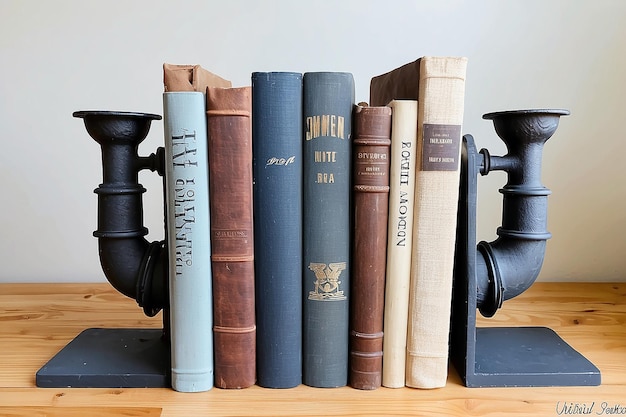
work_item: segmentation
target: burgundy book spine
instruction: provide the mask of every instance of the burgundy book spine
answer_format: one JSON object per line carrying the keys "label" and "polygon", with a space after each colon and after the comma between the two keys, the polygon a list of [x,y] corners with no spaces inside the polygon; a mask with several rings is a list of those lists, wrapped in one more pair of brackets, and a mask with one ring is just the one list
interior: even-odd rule
{"label": "burgundy book spine", "polygon": [[255,314],[253,214],[252,189],[252,138],[251,115],[251,87],[229,88],[209,88],[207,90],[207,114],[209,169],[209,190],[211,221],[211,259],[213,281],[215,373],[215,386],[222,388],[244,388],[253,385],[256,380],[256,337]]}
{"label": "burgundy book spine", "polygon": [[384,297],[385,281],[388,214],[391,122],[391,108],[386,106],[372,107],[357,106],[354,111],[353,168],[354,231],[353,238],[353,274],[351,280],[350,342],[350,386],[359,389],[375,389],[381,386],[382,374]]}

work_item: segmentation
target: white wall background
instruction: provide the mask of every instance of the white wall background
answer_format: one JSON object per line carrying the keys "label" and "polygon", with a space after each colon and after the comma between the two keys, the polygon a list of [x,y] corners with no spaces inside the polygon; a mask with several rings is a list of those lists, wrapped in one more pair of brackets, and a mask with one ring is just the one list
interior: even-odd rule
{"label": "white wall background", "polygon": [[[624,114],[626,93],[626,2],[619,0],[457,0],[429,1],[317,0],[308,2],[283,0],[171,1],[0,0],[0,282],[65,281],[104,281],[97,254],[97,240],[91,235],[96,226],[96,188],[101,181],[100,148],[87,134],[80,119],[71,118],[72,111],[86,109],[121,110],[161,113],[162,63],[198,64],[233,81],[235,86],[250,85],[250,72],[280,70],[301,71],[351,71],[355,76],[357,101],[367,101],[370,78],[425,55],[461,55],[469,57],[464,133],[473,133],[478,145],[500,155],[506,150],[482,114],[491,111],[524,108],[566,108],[572,112],[545,147],[543,181],[550,190],[548,227],[553,234],[539,280],[626,281],[626,195]],[[492,240],[500,220],[501,196],[497,191],[506,181],[505,173],[493,173],[479,180],[479,239]],[[149,191],[145,196],[145,222],[150,230],[149,240],[163,239],[159,176],[145,171],[139,178]],[[163,143],[162,122],[156,122],[139,152],[146,156]]]}

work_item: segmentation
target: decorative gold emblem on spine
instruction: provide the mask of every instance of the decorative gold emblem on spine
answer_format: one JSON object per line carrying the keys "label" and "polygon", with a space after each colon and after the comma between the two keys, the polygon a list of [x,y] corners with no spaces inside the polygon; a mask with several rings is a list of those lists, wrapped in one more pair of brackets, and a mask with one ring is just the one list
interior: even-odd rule
{"label": "decorative gold emblem on spine", "polygon": [[337,263],[331,263],[327,265],[324,263],[310,263],[308,267],[311,270],[315,273],[316,278],[314,290],[309,292],[308,300],[329,301],[345,300],[346,297],[340,287],[341,282],[339,279],[341,272],[346,269],[346,262],[339,262]]}

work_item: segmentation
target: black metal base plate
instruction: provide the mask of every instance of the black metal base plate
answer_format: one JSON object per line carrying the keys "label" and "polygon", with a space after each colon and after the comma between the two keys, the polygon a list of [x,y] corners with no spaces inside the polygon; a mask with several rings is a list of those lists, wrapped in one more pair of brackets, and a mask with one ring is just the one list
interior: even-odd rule
{"label": "black metal base plate", "polygon": [[162,339],[163,329],[112,329],[92,328],[83,331],[38,371],[36,375],[36,386],[54,388],[61,387],[104,388],[132,388],[149,387],[153,388],[170,387],[170,351],[168,343]]}
{"label": "black metal base plate", "polygon": [[589,361],[574,349],[552,330],[544,327],[495,328],[476,328],[475,373],[467,376],[466,386],[471,387],[544,386],[596,386],[601,384],[600,371]]}

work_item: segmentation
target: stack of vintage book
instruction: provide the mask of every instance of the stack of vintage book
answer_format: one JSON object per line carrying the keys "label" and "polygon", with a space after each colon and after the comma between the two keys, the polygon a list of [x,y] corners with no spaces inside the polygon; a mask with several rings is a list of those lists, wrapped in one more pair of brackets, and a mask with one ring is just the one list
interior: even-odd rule
{"label": "stack of vintage book", "polygon": [[271,388],[290,388],[303,383],[315,387],[351,386],[360,389],[374,389],[380,386],[430,388],[445,386],[447,375],[449,330],[466,63],[466,57],[424,57],[371,79],[370,103],[355,103],[353,74],[342,72],[253,72],[250,86],[234,88],[230,82],[195,65],[164,65],[164,94],[167,241],[169,253],[170,315],[172,354],[172,388],[186,392],[207,390],[212,387],[243,388],[256,384]]}

